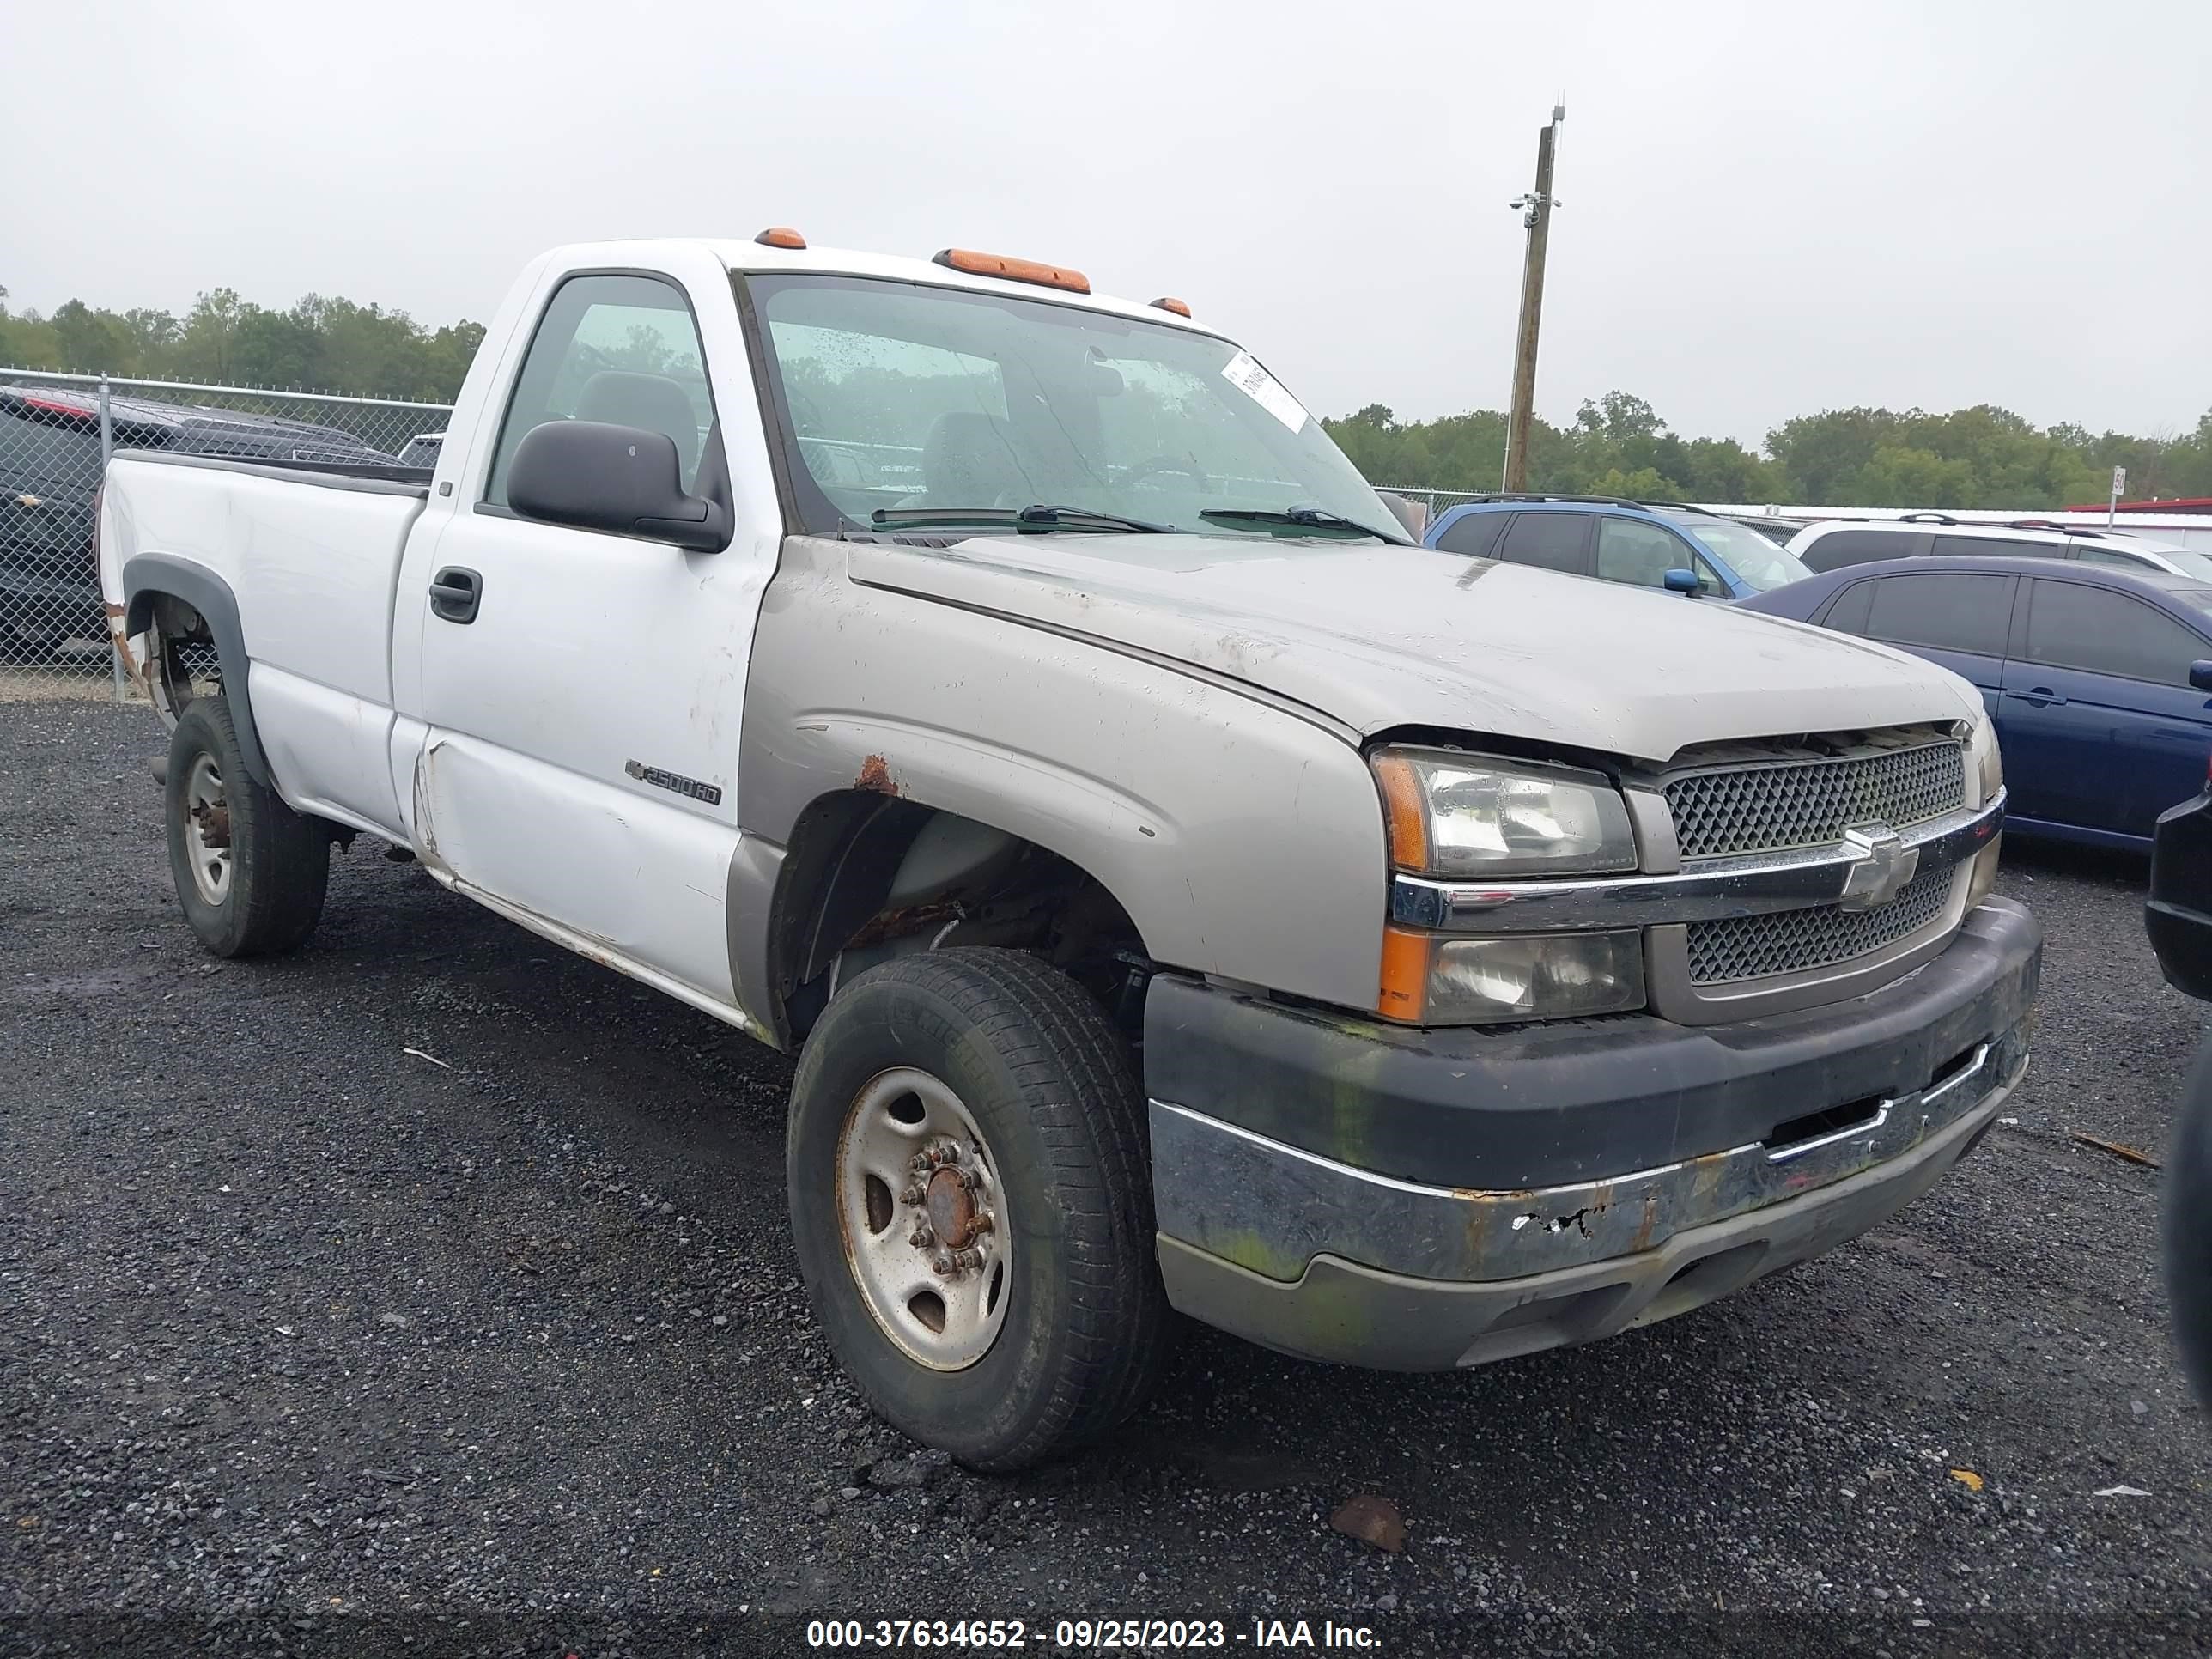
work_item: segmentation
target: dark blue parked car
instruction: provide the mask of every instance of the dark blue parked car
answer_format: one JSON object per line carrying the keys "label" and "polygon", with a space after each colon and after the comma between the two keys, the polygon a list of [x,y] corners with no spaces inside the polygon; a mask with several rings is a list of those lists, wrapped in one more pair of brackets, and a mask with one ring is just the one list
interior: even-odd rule
{"label": "dark blue parked car", "polygon": [[1951,669],[1979,686],[1999,737],[2009,797],[2008,830],[2092,844],[2147,850],[2159,815],[2200,792],[2212,753],[2212,582],[2033,557],[1916,557],[1848,566],[1744,601],[1743,609],[1797,619],[1896,646]]}
{"label": "dark blue parked car", "polygon": [[1697,507],[1669,503],[1644,503],[1613,497],[1515,494],[1488,496],[1444,511],[1423,538],[1425,545],[1441,550],[1528,564],[1625,584],[1668,588],[1669,572],[1687,571],[1696,579],[1693,590],[1684,579],[1681,588],[1709,598],[1739,599],[1799,580],[1811,574],[1794,556],[1749,526]]}

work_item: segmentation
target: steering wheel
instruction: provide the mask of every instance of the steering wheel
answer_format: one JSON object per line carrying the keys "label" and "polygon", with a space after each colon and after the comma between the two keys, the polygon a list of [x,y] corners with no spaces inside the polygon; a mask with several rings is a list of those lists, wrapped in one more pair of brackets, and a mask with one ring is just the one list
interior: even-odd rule
{"label": "steering wheel", "polygon": [[1213,494],[1213,486],[1210,477],[1195,465],[1161,453],[1133,465],[1123,481],[1124,484],[1135,485],[1158,475],[1171,474],[1185,476],[1192,479],[1200,494]]}

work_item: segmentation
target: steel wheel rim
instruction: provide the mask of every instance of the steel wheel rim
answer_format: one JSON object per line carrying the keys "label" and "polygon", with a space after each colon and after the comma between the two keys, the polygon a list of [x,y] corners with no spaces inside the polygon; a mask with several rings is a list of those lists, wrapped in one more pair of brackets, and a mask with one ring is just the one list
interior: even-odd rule
{"label": "steel wheel rim", "polygon": [[221,774],[214,757],[204,752],[196,758],[186,781],[184,833],[192,878],[202,901],[212,906],[226,902],[232,875],[229,810]]}
{"label": "steel wheel rim", "polygon": [[1012,1240],[994,1158],[974,1117],[947,1084],[919,1068],[896,1067],[878,1074],[861,1088],[848,1111],[836,1150],[837,1214],[844,1255],[862,1300],[884,1334],[908,1358],[930,1370],[962,1370],[984,1358],[1002,1328],[1012,1291]]}

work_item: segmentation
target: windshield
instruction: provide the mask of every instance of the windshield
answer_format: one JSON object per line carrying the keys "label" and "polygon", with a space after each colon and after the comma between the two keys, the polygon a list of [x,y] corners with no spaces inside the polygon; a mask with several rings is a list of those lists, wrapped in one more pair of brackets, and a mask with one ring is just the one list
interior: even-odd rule
{"label": "windshield", "polygon": [[1793,555],[1753,529],[1724,519],[1700,514],[1671,514],[1668,515],[1733,570],[1742,581],[1759,592],[1767,591],[1803,579],[1813,572]]}
{"label": "windshield", "polygon": [[870,526],[876,511],[1002,512],[1046,505],[1207,534],[1342,538],[1346,520],[1398,537],[1399,522],[1311,416],[1249,355],[1212,336],[1050,302],[866,277],[757,276],[744,278],[759,321],[804,528],[819,534]]}

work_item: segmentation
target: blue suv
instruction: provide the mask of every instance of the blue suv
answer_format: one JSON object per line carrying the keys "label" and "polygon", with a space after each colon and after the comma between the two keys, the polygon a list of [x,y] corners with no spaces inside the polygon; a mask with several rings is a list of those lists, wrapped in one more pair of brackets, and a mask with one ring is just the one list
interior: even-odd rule
{"label": "blue suv", "polygon": [[1488,495],[1445,511],[1425,535],[1425,545],[1439,550],[1536,566],[1604,580],[1729,599],[1741,599],[1801,580],[1812,573],[1795,556],[1751,527],[1695,507],[1587,495],[1502,494]]}

